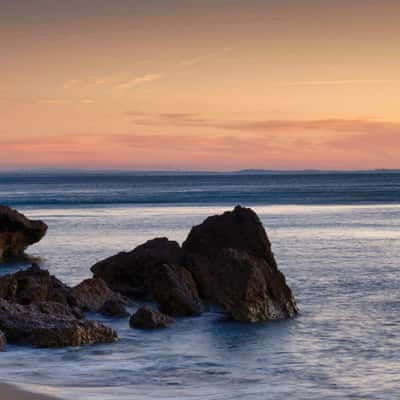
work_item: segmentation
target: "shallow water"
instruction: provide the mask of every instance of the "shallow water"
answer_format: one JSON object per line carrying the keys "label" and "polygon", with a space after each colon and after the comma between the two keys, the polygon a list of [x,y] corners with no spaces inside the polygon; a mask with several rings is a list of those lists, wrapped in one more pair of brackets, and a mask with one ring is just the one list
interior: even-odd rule
{"label": "shallow water", "polygon": [[[53,350],[39,350],[10,346],[8,352],[0,354],[0,379],[26,384],[30,388],[67,398],[121,400],[180,399],[258,399],[395,399],[400,389],[400,343],[398,330],[400,322],[400,200],[399,203],[309,205],[253,204],[268,232],[279,264],[295,294],[301,313],[297,319],[249,326],[227,321],[220,310],[212,309],[200,318],[179,319],[174,325],[164,331],[144,332],[130,329],[126,319],[115,321],[94,316],[116,328],[121,339],[113,344]],[[191,226],[200,222],[208,215],[223,211],[230,207],[215,200],[205,205],[98,204],[40,205],[29,204],[17,206],[31,217],[44,219],[49,225],[49,232],[43,241],[30,249],[30,254],[39,259],[42,265],[68,284],[75,284],[90,276],[90,266],[100,259],[122,250],[128,250],[148,239],[157,236],[167,236],[180,242],[185,238]],[[1,267],[1,273],[12,272],[28,264],[12,263]]]}

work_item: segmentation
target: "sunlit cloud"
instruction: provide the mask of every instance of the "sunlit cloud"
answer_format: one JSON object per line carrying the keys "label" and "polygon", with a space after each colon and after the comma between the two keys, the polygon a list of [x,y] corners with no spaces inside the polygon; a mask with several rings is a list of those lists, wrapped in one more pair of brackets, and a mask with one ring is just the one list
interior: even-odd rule
{"label": "sunlit cloud", "polygon": [[162,78],[162,74],[147,74],[140,77],[137,77],[133,79],[130,79],[119,84],[114,88],[117,89],[122,89],[120,90],[130,89],[146,83],[148,83],[160,80]]}
{"label": "sunlit cloud", "polygon": [[258,132],[281,131],[287,132],[306,131],[339,132],[349,133],[353,132],[370,133],[380,133],[384,132],[400,135],[400,122],[387,121],[364,118],[344,119],[346,118],[332,118],[309,120],[280,119],[262,120],[220,120],[207,118],[195,113],[145,113],[135,114],[128,111],[127,115],[134,118],[130,121],[135,125],[152,126],[162,126],[189,127],[210,128],[224,130]]}
{"label": "sunlit cloud", "polygon": [[393,80],[371,79],[346,79],[342,80],[318,80],[300,81],[277,82],[276,85],[283,86],[325,86],[346,85],[358,85],[381,84],[385,84],[400,83],[400,80]]}

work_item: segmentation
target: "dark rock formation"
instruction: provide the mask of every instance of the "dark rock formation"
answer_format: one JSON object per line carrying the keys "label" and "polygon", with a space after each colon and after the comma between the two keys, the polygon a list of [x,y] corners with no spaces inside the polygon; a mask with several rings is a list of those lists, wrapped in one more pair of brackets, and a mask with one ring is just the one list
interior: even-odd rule
{"label": "dark rock formation", "polygon": [[207,302],[221,304],[234,319],[245,322],[255,322],[292,317],[297,313],[297,308],[290,289],[286,283],[284,275],[280,272],[271,249],[271,245],[263,226],[258,217],[251,209],[238,206],[232,211],[207,218],[202,224],[193,227],[182,248],[176,243],[164,238],[160,238],[149,241],[128,253],[121,253],[100,262],[92,267],[95,278],[101,278],[114,290],[137,299],[143,298],[157,302],[162,313],[174,316],[200,315],[204,309],[200,297]]}
{"label": "dark rock formation", "polygon": [[107,300],[99,310],[100,313],[104,315],[109,317],[120,318],[128,317],[130,315],[127,311],[123,304],[119,300],[113,299],[109,299],[111,300]]}
{"label": "dark rock formation", "polygon": [[278,268],[273,254],[271,250],[271,245],[264,228],[256,213],[252,209],[238,206],[232,211],[228,211],[220,215],[209,216],[202,224],[193,227],[182,247],[185,252],[205,256],[211,259],[218,255],[221,249],[230,248],[244,251],[250,255],[265,259],[273,268]]}
{"label": "dark rock formation", "polygon": [[290,289],[286,283],[284,275],[278,270],[268,237],[257,215],[250,209],[238,206],[233,211],[207,218],[202,224],[193,228],[183,245],[183,249],[186,254],[185,265],[191,272],[198,286],[201,295],[206,301],[220,303],[232,317],[243,322],[257,322],[294,316],[298,311]]}
{"label": "dark rock formation", "polygon": [[6,338],[3,332],[1,330],[0,333],[0,351],[4,351],[6,346],[7,340],[6,342]]}
{"label": "dark rock formation", "polygon": [[5,257],[13,257],[22,255],[27,247],[41,240],[47,232],[47,225],[41,221],[30,220],[23,215],[7,206],[0,205],[0,258]]}
{"label": "dark rock formation", "polygon": [[111,311],[110,305],[113,304],[114,308],[118,306],[118,314],[123,310],[125,310],[123,305],[127,303],[127,299],[124,299],[123,296],[112,291],[102,279],[98,278],[94,278],[90,279],[87,279],[82,282],[71,290],[71,295],[78,307],[85,312],[100,312],[108,301],[110,303],[105,311]]}
{"label": "dark rock formation", "polygon": [[190,272],[185,268],[176,265],[160,264],[154,270],[150,280],[152,296],[159,306],[161,312],[175,317],[182,316],[192,316],[201,315],[203,311],[203,306],[197,291],[196,285]]}
{"label": "dark rock formation", "polygon": [[[75,287],[71,288],[64,284],[45,270],[42,270],[37,264],[33,264],[30,268],[16,272],[16,273],[0,277],[0,297],[8,301],[24,305],[34,304],[38,303],[45,304],[53,304],[53,308],[58,304],[66,306],[74,316],[81,316],[83,312],[101,312],[106,302],[112,302],[116,314],[122,315],[122,309],[127,314],[124,306],[129,301],[121,295],[111,291],[103,280],[99,279],[87,279]],[[107,310],[105,310],[107,316],[112,316],[112,312],[109,305]]]}
{"label": "dark rock formation", "polygon": [[41,269],[37,264],[33,264],[30,268],[16,272],[15,274],[7,275],[0,277],[0,298],[3,298],[11,302],[15,302],[20,304],[25,305],[41,301],[51,301],[61,303],[73,307],[78,305],[71,295],[71,289],[46,271]]}
{"label": "dark rock formation", "polygon": [[103,279],[111,289],[135,299],[152,299],[158,302],[162,310],[174,316],[199,315],[202,311],[202,306],[191,273],[182,266],[183,258],[182,250],[178,244],[165,238],[158,238],[149,241],[130,252],[117,254],[117,255],[101,261],[92,267],[94,277]]}
{"label": "dark rock formation", "polygon": [[139,309],[130,319],[130,326],[135,328],[142,329],[150,329],[148,330],[156,329],[165,328],[175,320],[147,306]]}
{"label": "dark rock formation", "polygon": [[68,314],[67,308],[61,304],[55,306],[46,304],[45,307],[51,307],[43,310],[43,305],[38,304],[22,305],[9,302],[0,298],[0,328],[6,335],[8,342],[23,345],[30,345],[36,347],[51,347],[80,346],[80,345],[114,341],[117,337],[114,330],[95,321],[90,321],[76,318]]}
{"label": "dark rock formation", "polygon": [[158,238],[149,241],[141,245],[129,252],[123,252],[99,262],[91,268],[95,278],[102,278],[111,289],[132,298],[146,298],[150,296],[150,290],[148,282],[154,268],[161,264],[180,264],[182,257],[182,252],[178,244],[165,238]]}

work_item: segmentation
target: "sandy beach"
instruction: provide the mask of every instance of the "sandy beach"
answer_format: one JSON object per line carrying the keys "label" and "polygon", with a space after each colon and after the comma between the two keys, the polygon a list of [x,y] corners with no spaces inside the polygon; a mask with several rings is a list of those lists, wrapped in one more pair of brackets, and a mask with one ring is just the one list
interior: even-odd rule
{"label": "sandy beach", "polygon": [[36,394],[25,391],[19,389],[14,386],[8,384],[0,383],[0,400],[56,400],[56,398],[45,395]]}

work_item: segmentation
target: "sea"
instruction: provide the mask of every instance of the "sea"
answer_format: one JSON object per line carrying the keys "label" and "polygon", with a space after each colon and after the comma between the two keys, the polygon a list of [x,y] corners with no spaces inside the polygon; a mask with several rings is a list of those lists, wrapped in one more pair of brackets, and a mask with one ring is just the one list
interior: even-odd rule
{"label": "sea", "polygon": [[[164,330],[149,332],[131,329],[127,319],[110,319],[92,314],[87,317],[98,319],[118,330],[119,340],[114,343],[61,349],[36,349],[9,345],[7,351],[0,354],[0,381],[14,383],[32,391],[54,395],[62,399],[99,400],[234,400],[337,400],[350,399],[392,400],[400,397],[400,172],[388,171],[354,172],[208,173],[51,172],[33,173],[0,173],[0,203],[16,208],[31,218],[44,220],[49,226],[46,238],[28,249],[30,258],[71,286],[91,276],[90,267],[99,260],[124,250],[129,250],[151,238],[165,236],[182,244],[193,225],[199,224],[208,216],[232,209],[237,204],[253,208],[261,218],[272,244],[278,263],[294,293],[300,312],[299,316],[289,320],[248,325],[226,319],[221,309],[210,307],[202,317],[178,319],[175,324]],[[7,274],[29,266],[29,261],[13,261],[0,265],[0,274]],[[139,305],[135,303],[129,309],[133,313]]]}

